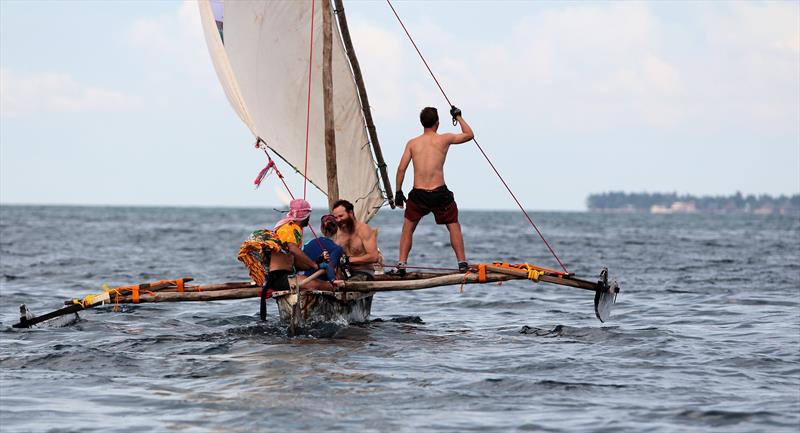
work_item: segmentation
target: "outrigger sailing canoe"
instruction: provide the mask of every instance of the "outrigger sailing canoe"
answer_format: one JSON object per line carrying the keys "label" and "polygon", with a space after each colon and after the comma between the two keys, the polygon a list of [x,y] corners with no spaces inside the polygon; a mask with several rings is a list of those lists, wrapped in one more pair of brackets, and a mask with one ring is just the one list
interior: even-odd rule
{"label": "outrigger sailing canoe", "polygon": [[[199,9],[206,40],[219,80],[232,107],[256,138],[256,146],[265,152],[269,163],[257,181],[272,168],[282,178],[270,155],[272,151],[301,174],[333,202],[342,197],[354,202],[356,218],[367,222],[386,204],[394,208],[392,193],[360,68],[349,33],[342,0],[333,0],[336,9],[331,9],[331,0],[263,1],[199,0]],[[293,328],[319,321],[352,323],[367,321],[375,292],[413,290],[452,285],[492,283],[520,278],[594,291],[595,315],[602,321],[608,320],[619,289],[615,281],[609,282],[605,267],[596,281],[580,279],[570,273],[524,264],[497,263],[475,265],[468,273],[409,273],[403,277],[385,274],[377,275],[375,281],[348,281],[325,290],[303,290],[303,284],[319,276],[321,271],[304,280],[296,278],[290,291],[273,293],[282,320],[292,323]],[[80,299],[69,300],[62,309],[36,317],[23,304],[20,320],[14,327],[23,328],[65,317],[75,317],[79,311],[106,304],[221,300],[263,297],[264,290],[253,281],[206,285],[190,285],[191,277],[115,288]],[[348,173],[343,178],[336,173]]]}

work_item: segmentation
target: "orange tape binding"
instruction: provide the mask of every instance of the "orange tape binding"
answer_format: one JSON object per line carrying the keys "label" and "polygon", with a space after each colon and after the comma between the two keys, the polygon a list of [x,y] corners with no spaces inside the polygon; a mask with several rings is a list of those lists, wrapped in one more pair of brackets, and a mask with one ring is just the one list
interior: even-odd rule
{"label": "orange tape binding", "polygon": [[485,283],[486,281],[486,265],[484,264],[479,264],[478,267],[478,279],[479,283]]}
{"label": "orange tape binding", "polygon": [[139,302],[139,294],[140,285],[137,285],[132,287],[132,300],[134,304],[138,304]]}
{"label": "orange tape binding", "polygon": [[176,281],[177,290],[179,293],[183,293],[185,289],[184,279],[182,278],[177,280]]}

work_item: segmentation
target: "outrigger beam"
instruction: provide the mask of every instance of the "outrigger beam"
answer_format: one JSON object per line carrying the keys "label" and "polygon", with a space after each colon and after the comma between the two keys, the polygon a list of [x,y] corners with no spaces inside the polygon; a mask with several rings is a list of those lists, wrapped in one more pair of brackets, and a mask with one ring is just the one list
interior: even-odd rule
{"label": "outrigger beam", "polygon": [[[154,283],[120,287],[98,294],[88,296],[82,300],[65,301],[65,307],[40,316],[30,316],[25,305],[21,306],[20,322],[11,326],[15,328],[28,328],[46,321],[105,304],[127,304],[171,302],[228,300],[259,297],[262,288],[251,281],[234,282],[219,284],[190,286],[185,284],[192,278],[185,278],[177,280],[167,280]],[[485,273],[476,272],[445,274],[423,273],[410,273],[404,278],[388,275],[381,276],[376,281],[345,281],[343,285],[327,290],[319,290],[303,291],[303,293],[326,294],[339,298],[348,299],[347,293],[358,292],[362,293],[415,290],[454,285],[492,283],[512,280],[531,279],[531,274],[523,270],[493,265],[485,265]],[[615,280],[609,283],[607,271],[604,267],[597,282],[575,278],[569,274],[555,274],[546,272],[536,275],[536,281],[595,291],[594,305],[597,318],[603,322],[608,320],[619,289]],[[288,295],[293,292],[275,292],[274,296]],[[301,287],[313,278],[308,278],[300,282]]]}
{"label": "outrigger beam", "polygon": [[[527,271],[494,265],[485,265],[486,271],[485,278],[481,279],[480,273],[452,274],[414,280],[405,280],[345,282],[344,286],[335,290],[339,292],[368,292],[414,290],[450,285],[496,282],[517,279],[530,279],[531,274]],[[610,317],[611,310],[616,300],[616,295],[620,291],[616,281],[608,282],[608,270],[604,267],[597,282],[590,281],[576,278],[569,274],[560,273],[547,270],[543,273],[537,273],[536,281],[578,288],[595,292],[594,302],[596,317],[602,322],[606,322]]]}

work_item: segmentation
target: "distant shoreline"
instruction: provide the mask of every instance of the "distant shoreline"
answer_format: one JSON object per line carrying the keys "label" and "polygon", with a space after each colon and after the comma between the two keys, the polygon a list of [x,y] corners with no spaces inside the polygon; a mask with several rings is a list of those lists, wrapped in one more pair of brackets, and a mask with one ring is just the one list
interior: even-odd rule
{"label": "distant shoreline", "polygon": [[592,194],[586,199],[587,208],[590,212],[617,213],[685,214],[699,213],[710,214],[745,214],[768,215],[800,215],[800,194],[795,194],[791,196],[782,195],[775,197],[766,194],[744,196],[740,192],[727,196],[695,196],[686,194],[682,195],[675,193],[642,193],[609,192],[605,193]]}

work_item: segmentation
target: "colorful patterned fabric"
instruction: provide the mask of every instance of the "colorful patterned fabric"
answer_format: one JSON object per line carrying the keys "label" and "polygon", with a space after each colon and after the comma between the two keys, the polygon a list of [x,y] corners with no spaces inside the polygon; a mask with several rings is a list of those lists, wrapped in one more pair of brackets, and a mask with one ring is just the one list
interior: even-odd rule
{"label": "colorful patterned fabric", "polygon": [[265,229],[255,231],[241,245],[237,259],[245,265],[252,279],[259,285],[263,285],[266,280],[266,276],[269,271],[270,259],[272,253],[283,252],[285,245],[274,237],[274,233],[271,230]]}
{"label": "colorful patterned fabric", "polygon": [[285,244],[293,243],[302,248],[303,229],[295,222],[288,222],[278,227],[274,236],[276,239],[286,251],[285,251],[288,255],[288,245]]}

